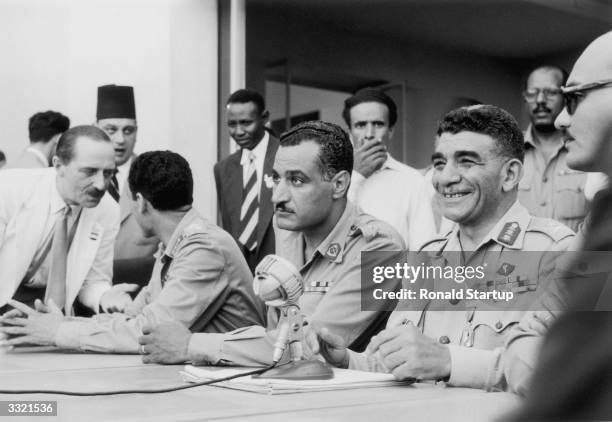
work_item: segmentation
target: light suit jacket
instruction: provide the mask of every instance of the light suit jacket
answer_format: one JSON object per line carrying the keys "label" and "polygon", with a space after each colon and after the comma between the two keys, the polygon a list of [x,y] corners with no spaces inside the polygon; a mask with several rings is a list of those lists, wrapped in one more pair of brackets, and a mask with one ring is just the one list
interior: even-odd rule
{"label": "light suit jacket", "polygon": [[[45,222],[48,216],[52,196],[56,189],[56,172],[54,168],[44,169],[11,169],[0,172],[0,306],[5,305],[13,296],[29,267],[45,233]],[[78,223],[74,238],[68,254],[66,282],[66,309],[70,310],[77,296],[83,304],[97,312],[101,295],[111,287],[113,251],[113,242],[118,230],[119,209],[112,199],[105,194],[96,208],[83,208]]]}

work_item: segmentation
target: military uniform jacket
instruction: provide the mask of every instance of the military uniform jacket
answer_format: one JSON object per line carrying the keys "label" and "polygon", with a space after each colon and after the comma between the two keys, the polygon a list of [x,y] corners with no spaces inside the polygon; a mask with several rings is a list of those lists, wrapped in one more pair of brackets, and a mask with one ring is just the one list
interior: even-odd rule
{"label": "military uniform jacket", "polygon": [[[341,336],[348,345],[365,345],[376,328],[383,325],[388,314],[374,311],[361,311],[361,294],[372,296],[372,291],[361,291],[361,251],[402,250],[404,246],[400,235],[391,226],[364,213],[348,201],[345,211],[332,230],[308,259],[304,259],[304,238],[301,233],[280,231],[278,252],[298,267],[304,281],[304,293],[298,301],[302,313],[311,325],[324,326]],[[266,365],[271,362],[276,333],[275,329],[277,321],[275,311],[271,308],[268,313],[268,332],[262,327],[251,327],[224,334],[192,334],[188,350],[190,357],[194,362],[246,366]],[[380,309],[388,309],[394,304],[380,300]]]}
{"label": "military uniform jacket", "polygon": [[[421,304],[420,309],[393,312],[387,324],[388,328],[410,322],[421,329],[424,335],[449,346],[451,357],[451,369],[449,385],[484,389],[490,391],[514,390],[528,376],[529,368],[512,360],[512,364],[508,364],[508,353],[504,347],[510,331],[520,320],[529,306],[542,291],[544,281],[554,268],[555,258],[569,246],[573,237],[573,231],[554,220],[532,217],[523,206],[516,202],[485,237],[475,252],[457,253],[461,251],[458,226],[446,236],[426,244],[420,254],[434,251],[438,261],[436,265],[455,265],[474,266],[486,262],[485,279],[477,286],[480,290],[495,285],[498,290],[514,291],[515,299],[505,305],[484,300],[463,300],[447,303],[442,306],[437,301],[438,311],[432,303]],[[363,355],[352,353],[349,368],[376,371],[386,371],[381,362]],[[530,361],[535,354],[535,350],[511,350],[511,354]],[[465,259],[463,263],[453,262],[463,255]],[[527,255],[518,251],[534,251]]]}
{"label": "military uniform jacket", "polygon": [[245,260],[231,236],[199,215],[193,208],[183,217],[166,245],[160,244],[151,280],[142,290],[125,313],[101,314],[89,319],[80,319],[64,322],[60,325],[56,338],[58,347],[100,352],[123,353],[138,353],[138,338],[142,333],[142,327],[147,324],[154,326],[165,322],[178,321],[193,331],[218,333],[230,331],[240,327],[262,323],[264,319],[264,306],[253,292],[251,275]]}

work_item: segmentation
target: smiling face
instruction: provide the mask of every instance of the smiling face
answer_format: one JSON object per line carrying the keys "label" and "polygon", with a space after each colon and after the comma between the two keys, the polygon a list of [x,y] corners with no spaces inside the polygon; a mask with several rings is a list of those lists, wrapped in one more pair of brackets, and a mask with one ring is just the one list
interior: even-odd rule
{"label": "smiling face", "polygon": [[277,224],[282,229],[307,232],[314,231],[325,225],[330,216],[334,198],[333,181],[326,181],[319,165],[319,145],[313,141],[304,141],[294,146],[281,146],[276,153],[272,176],[274,183],[272,198],[274,205]]}
{"label": "smiling face", "polygon": [[[597,172],[605,172],[612,175],[612,86],[582,92],[573,115],[568,114],[565,108],[555,122],[557,127],[566,129],[569,138],[566,144],[568,150],[567,163],[569,167],[577,170]],[[568,79],[567,87],[604,80],[612,79],[612,33],[608,33],[593,42],[578,59]]]}
{"label": "smiling face", "polygon": [[97,124],[99,128],[103,130],[110,138],[114,149],[116,166],[119,166],[127,162],[133,154],[137,133],[137,125],[135,119],[127,118],[109,118],[99,120]]}
{"label": "smiling face", "polygon": [[508,195],[504,192],[505,172],[505,163],[509,160],[500,155],[495,140],[487,135],[466,131],[455,134],[447,132],[441,134],[438,140],[435,153],[432,157],[433,169],[432,182],[436,191],[435,199],[438,203],[445,217],[466,227],[474,227],[492,219],[500,218],[500,207],[504,207],[507,201],[502,200]]}
{"label": "smiling face", "polygon": [[115,169],[115,155],[110,142],[94,140],[81,136],[75,141],[72,159],[67,163],[63,163],[58,157],[54,157],[54,166],[57,171],[57,178],[58,190],[66,203],[73,205],[78,205],[88,208],[97,206],[105,192]]}

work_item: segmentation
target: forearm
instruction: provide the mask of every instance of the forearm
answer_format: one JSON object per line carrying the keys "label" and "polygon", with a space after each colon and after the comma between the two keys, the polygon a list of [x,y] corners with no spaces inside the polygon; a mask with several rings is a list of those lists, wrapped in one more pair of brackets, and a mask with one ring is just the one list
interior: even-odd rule
{"label": "forearm", "polygon": [[502,348],[491,350],[477,349],[451,345],[449,347],[451,358],[451,372],[448,384],[452,386],[482,389],[488,391],[507,391],[508,387],[505,376],[504,371],[502,355]]}

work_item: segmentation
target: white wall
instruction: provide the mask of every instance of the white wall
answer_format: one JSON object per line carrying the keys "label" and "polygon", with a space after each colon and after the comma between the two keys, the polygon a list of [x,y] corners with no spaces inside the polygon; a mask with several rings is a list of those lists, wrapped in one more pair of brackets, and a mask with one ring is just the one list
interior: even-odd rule
{"label": "white wall", "polygon": [[215,0],[0,0],[0,58],[0,127],[2,131],[0,145],[11,161],[27,144],[27,119],[36,112],[51,109],[62,112],[71,118],[71,125],[92,123],[95,119],[97,86],[110,83],[134,86],[139,130],[136,152],[154,149],[172,149],[184,155],[190,161],[196,182],[195,202],[202,213],[213,219],[216,215],[215,189],[212,177],[212,166],[216,162],[217,72],[217,4]]}

